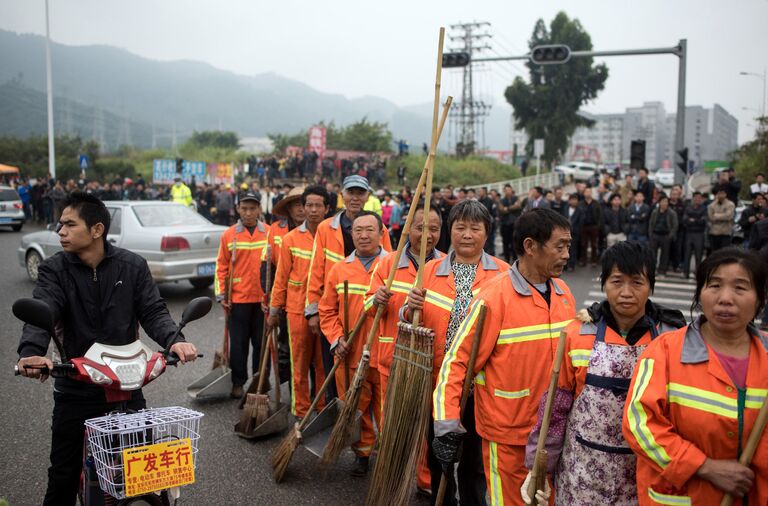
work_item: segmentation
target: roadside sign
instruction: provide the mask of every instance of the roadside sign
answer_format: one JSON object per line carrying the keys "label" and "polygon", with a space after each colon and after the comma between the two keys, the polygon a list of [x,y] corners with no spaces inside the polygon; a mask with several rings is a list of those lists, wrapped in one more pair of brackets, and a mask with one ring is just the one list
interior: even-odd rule
{"label": "roadside sign", "polygon": [[87,155],[80,155],[79,158],[79,166],[82,172],[85,173],[89,166],[89,159]]}
{"label": "roadside sign", "polygon": [[[153,183],[158,184],[171,184],[176,174],[176,164],[175,160],[169,159],[155,159],[153,162]],[[206,163],[201,161],[189,161],[185,160],[183,163],[182,178],[186,183],[190,183],[193,175],[198,183],[205,180],[206,174]]]}
{"label": "roadside sign", "polygon": [[534,156],[538,158],[544,155],[545,146],[545,142],[544,139],[535,139],[534,142]]}
{"label": "roadside sign", "polygon": [[141,495],[170,488],[194,483],[194,457],[190,438],[171,441],[138,447],[123,449],[123,466],[126,497]]}

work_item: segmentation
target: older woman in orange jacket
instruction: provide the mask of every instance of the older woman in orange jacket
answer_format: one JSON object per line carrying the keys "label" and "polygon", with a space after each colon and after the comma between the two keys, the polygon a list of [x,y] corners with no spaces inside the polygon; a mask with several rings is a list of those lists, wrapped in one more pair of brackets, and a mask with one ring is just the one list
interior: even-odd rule
{"label": "older woman in orange jacket", "polygon": [[698,269],[694,302],[703,313],[687,327],[661,335],[641,355],[631,383],[623,420],[623,435],[638,457],[637,472],[638,498],[641,505],[719,504],[724,494],[748,498],[748,504],[768,504],[768,435],[761,438],[750,467],[737,463],[768,392],[768,337],[751,323],[766,302],[766,265],[756,256],[734,247],[715,252]]}

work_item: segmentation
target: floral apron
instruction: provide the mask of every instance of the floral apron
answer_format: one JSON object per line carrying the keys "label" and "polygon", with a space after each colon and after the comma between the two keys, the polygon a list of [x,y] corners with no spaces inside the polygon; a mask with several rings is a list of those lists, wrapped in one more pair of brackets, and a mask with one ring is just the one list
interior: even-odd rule
{"label": "floral apron", "polygon": [[[557,473],[555,501],[556,505],[574,506],[608,504],[617,506],[634,505],[638,504],[636,478],[636,458],[622,436],[622,417],[633,370],[645,346],[612,345],[605,342],[606,323],[602,318],[597,327],[597,331],[588,367],[585,385],[570,413],[566,431],[566,438]],[[651,321],[652,340],[659,335],[655,322]]]}

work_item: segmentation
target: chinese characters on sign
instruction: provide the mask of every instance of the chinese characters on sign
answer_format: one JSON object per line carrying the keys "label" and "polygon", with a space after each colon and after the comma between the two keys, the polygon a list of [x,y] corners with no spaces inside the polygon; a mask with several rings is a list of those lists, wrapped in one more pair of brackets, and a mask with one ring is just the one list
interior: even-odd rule
{"label": "chinese characters on sign", "polygon": [[229,163],[212,163],[208,165],[208,170],[213,184],[233,184],[234,182],[233,166]]}
{"label": "chinese characters on sign", "polygon": [[[158,184],[171,184],[176,174],[176,164],[175,160],[165,159],[155,159],[153,162],[153,183]],[[198,183],[205,180],[206,172],[206,163],[201,161],[183,161],[182,178],[186,184],[190,184],[193,175]]]}
{"label": "chinese characters on sign", "polygon": [[132,448],[123,450],[124,474],[126,497],[136,496],[170,488],[194,483],[194,461],[191,440],[188,438],[179,440]]}
{"label": "chinese characters on sign", "polygon": [[324,158],[326,149],[326,127],[314,126],[309,129],[309,135],[308,150],[316,152],[320,161]]}

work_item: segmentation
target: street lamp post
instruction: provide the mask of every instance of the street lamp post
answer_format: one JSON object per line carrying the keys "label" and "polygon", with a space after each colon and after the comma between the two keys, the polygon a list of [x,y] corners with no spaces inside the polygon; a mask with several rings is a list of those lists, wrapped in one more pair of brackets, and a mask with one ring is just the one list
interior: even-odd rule
{"label": "street lamp post", "polygon": [[49,19],[49,5],[48,0],[45,0],[46,45],[46,66],[47,88],[48,141],[49,169],[50,177],[56,179],[55,151],[54,134],[53,101],[50,42]]}
{"label": "street lamp post", "polygon": [[761,79],[763,83],[762,102],[761,116],[765,116],[766,114],[766,70],[764,70],[763,74],[756,73],[752,72],[746,72],[744,71],[740,72],[740,75],[747,76],[752,76]]}

